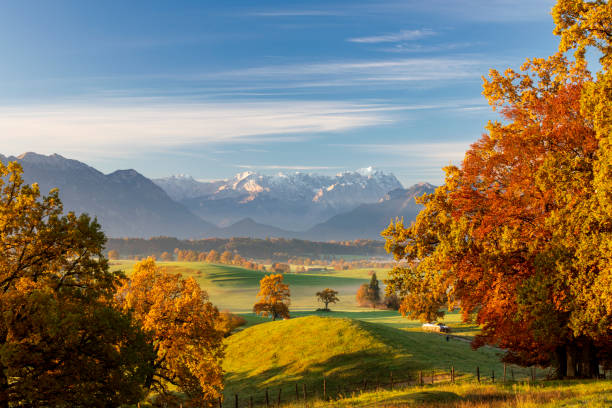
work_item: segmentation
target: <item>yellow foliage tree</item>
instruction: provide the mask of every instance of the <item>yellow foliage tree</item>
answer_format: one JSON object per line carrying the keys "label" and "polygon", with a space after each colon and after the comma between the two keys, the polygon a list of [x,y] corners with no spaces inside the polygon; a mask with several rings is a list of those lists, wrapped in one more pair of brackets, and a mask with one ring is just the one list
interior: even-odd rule
{"label": "yellow foliage tree", "polygon": [[193,406],[206,406],[221,396],[223,387],[221,362],[224,355],[223,332],[218,329],[219,312],[209,300],[206,292],[202,290],[193,278],[183,279],[180,274],[170,274],[156,266],[154,259],[148,258],[135,265],[131,279],[126,281],[117,293],[117,301],[124,311],[132,313],[151,337],[156,354],[154,365],[155,370],[146,386],[158,393],[165,402],[179,398],[171,392],[175,389],[185,394]]}
{"label": "yellow foliage tree", "polygon": [[19,406],[63,406],[86,407],[114,406],[137,403],[142,395],[142,386],[149,375],[152,350],[145,341],[144,335],[128,316],[112,308],[112,297],[120,275],[109,271],[108,263],[103,254],[105,238],[98,224],[85,215],[62,214],[62,206],[56,190],[41,199],[38,185],[24,185],[21,167],[13,161],[6,166],[0,163],[0,407]]}
{"label": "yellow foliage tree", "polygon": [[283,283],[283,275],[281,274],[266,275],[260,282],[260,289],[258,294],[259,300],[253,307],[253,311],[257,314],[265,317],[272,316],[273,320],[280,317],[283,318],[289,318],[290,292],[289,286]]}

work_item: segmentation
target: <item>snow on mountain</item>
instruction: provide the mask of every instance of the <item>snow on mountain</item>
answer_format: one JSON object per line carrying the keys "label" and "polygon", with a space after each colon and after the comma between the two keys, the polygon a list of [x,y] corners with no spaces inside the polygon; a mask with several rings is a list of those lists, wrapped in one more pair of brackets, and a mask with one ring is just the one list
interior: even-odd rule
{"label": "snow on mountain", "polygon": [[212,194],[226,181],[221,180],[210,182],[201,182],[188,175],[175,175],[165,178],[153,179],[152,181],[160,187],[172,198],[177,201],[180,201],[184,199]]}
{"label": "snow on mountain", "polygon": [[269,224],[281,228],[297,230],[307,228],[338,213],[350,210],[362,204],[376,202],[391,190],[403,187],[394,175],[369,167],[355,171],[349,171],[330,176],[298,172],[267,175],[250,171],[239,173],[230,179],[207,182],[198,181],[188,176],[175,176],[154,180],[171,197],[183,203],[191,210],[205,219],[218,225],[228,225],[246,217],[250,217],[257,222]]}

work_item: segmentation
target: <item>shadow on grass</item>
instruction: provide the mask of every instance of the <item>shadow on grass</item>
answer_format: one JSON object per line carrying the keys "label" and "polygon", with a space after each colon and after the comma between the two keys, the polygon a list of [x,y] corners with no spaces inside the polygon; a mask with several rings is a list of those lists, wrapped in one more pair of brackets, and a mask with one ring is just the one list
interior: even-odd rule
{"label": "shadow on grass", "polygon": [[[265,400],[266,388],[271,399],[273,394],[276,402],[278,390],[282,388],[281,395],[285,395],[288,402],[296,399],[296,384],[297,386],[297,396],[302,399],[305,390],[307,398],[322,397],[323,393],[323,383],[325,378],[325,391],[328,397],[335,397],[365,390],[373,390],[380,386],[389,386],[391,370],[397,362],[391,354],[382,352],[339,354],[325,361],[313,364],[301,370],[296,370],[293,365],[278,366],[259,372],[237,373],[227,373],[226,378],[226,386],[225,395],[228,399],[236,394],[243,395],[247,398],[252,396],[255,402]],[[396,368],[394,375],[394,380],[396,384],[415,381],[415,373],[424,367],[416,362],[407,365],[405,360],[402,365],[402,371]]]}

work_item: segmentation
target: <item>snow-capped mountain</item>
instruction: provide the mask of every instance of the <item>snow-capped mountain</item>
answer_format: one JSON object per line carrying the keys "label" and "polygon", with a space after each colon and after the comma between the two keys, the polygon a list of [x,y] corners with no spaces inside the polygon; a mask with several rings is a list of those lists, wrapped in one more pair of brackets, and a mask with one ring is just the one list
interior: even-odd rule
{"label": "snow-capped mountain", "polygon": [[352,172],[345,172],[330,176],[297,172],[266,175],[248,171],[238,174],[231,179],[208,182],[200,182],[188,176],[177,176],[153,180],[159,186],[171,197],[187,206],[190,210],[210,222],[223,226],[228,225],[248,216],[255,221],[286,229],[299,230],[306,229],[335,215],[352,209],[362,204],[378,202],[387,192],[403,187],[395,176],[369,167]]}

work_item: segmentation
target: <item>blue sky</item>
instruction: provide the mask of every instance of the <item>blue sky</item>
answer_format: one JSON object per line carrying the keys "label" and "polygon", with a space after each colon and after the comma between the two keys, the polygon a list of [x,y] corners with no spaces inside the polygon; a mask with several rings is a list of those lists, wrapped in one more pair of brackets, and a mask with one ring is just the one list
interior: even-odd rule
{"label": "blue sky", "polygon": [[551,0],[309,1],[52,1],[3,2],[0,20],[0,130],[1,154],[18,154],[28,151],[59,154],[85,162],[105,172],[131,167],[150,177],[186,173],[202,179],[227,178],[240,171],[311,171],[327,174],[370,166],[395,173],[406,186],[424,180],[438,185],[443,179],[442,166],[460,161],[466,148],[480,137],[487,120],[496,118],[481,95],[481,78],[491,68],[517,67],[528,57],[545,57],[555,52],[558,39],[552,35]]}

